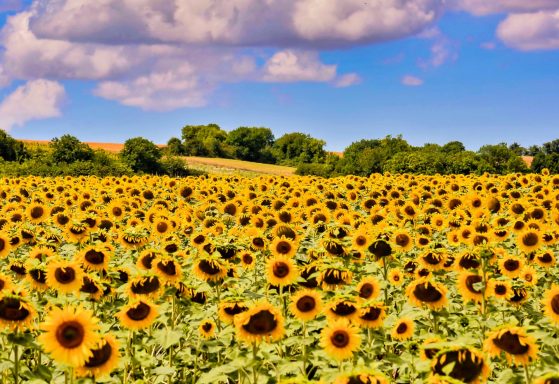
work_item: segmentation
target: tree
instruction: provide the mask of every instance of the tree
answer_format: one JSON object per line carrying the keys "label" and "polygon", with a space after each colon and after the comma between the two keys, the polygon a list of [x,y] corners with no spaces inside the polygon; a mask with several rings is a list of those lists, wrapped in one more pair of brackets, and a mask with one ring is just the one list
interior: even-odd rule
{"label": "tree", "polygon": [[274,136],[272,132],[269,128],[259,127],[240,127],[229,132],[227,138],[226,142],[233,148],[233,152],[235,157],[242,160],[264,162],[274,162],[270,155],[270,149],[274,142]]}
{"label": "tree", "polygon": [[231,149],[226,145],[227,133],[220,128],[218,124],[209,124],[207,125],[188,125],[182,128],[183,147],[186,155],[192,156],[215,157],[231,157]]}
{"label": "tree", "polygon": [[167,141],[166,152],[170,155],[177,156],[181,156],[185,155],[185,149],[180,139],[175,137],[173,137]]}
{"label": "tree", "polygon": [[151,141],[142,137],[135,137],[125,141],[124,147],[120,153],[120,155],[124,162],[128,164],[135,172],[156,173],[161,172],[161,167],[160,160],[162,155],[160,149]]}
{"label": "tree", "polygon": [[53,138],[49,144],[52,150],[51,156],[55,163],[72,163],[78,161],[87,161],[93,159],[94,155],[93,149],[86,144],[82,142],[74,136],[66,134],[58,138]]}
{"label": "tree", "polygon": [[326,153],[324,149],[325,141],[311,137],[310,135],[297,132],[285,134],[274,142],[272,151],[278,161],[287,164],[312,163],[321,163],[325,161]]}
{"label": "tree", "polygon": [[442,146],[441,151],[448,154],[453,154],[465,151],[465,147],[463,143],[459,141],[451,141]]}
{"label": "tree", "polygon": [[24,145],[23,142],[16,140],[9,135],[3,130],[0,130],[0,157],[6,161],[16,161],[20,162],[28,158],[29,154]]}
{"label": "tree", "polygon": [[486,145],[481,147],[479,151],[480,156],[488,165],[491,173],[504,174],[518,172],[523,172],[527,171],[527,167],[522,158],[513,151],[504,143],[502,143],[495,145]]}

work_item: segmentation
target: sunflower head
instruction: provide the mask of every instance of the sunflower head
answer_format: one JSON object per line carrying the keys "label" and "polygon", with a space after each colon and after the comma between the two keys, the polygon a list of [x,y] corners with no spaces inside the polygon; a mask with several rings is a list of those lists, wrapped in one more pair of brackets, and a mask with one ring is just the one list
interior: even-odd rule
{"label": "sunflower head", "polygon": [[13,331],[23,331],[30,328],[36,314],[36,312],[33,306],[22,293],[17,290],[4,293],[0,298],[0,324],[7,328],[11,329]]}
{"label": "sunflower head", "polygon": [[412,337],[414,333],[415,328],[414,321],[409,318],[402,318],[397,321],[392,328],[391,335],[393,339],[403,341],[401,340],[406,340]]}
{"label": "sunflower head", "polygon": [[290,305],[289,306],[290,310],[295,317],[303,321],[307,321],[312,320],[320,313],[322,306],[322,301],[320,296],[318,292],[314,290],[308,289],[304,289],[299,291],[292,296]]}
{"label": "sunflower head", "polygon": [[131,302],[122,308],[120,312],[117,315],[122,325],[126,328],[134,330],[144,329],[151,325],[158,315],[158,307],[150,301],[143,299]]}
{"label": "sunflower head", "polygon": [[101,378],[109,375],[117,366],[119,358],[119,346],[115,336],[106,333],[96,347],[91,350],[92,356],[88,358],[84,365],[76,369],[76,375],[79,377],[86,377]]}
{"label": "sunflower head", "polygon": [[432,281],[427,277],[425,278],[421,278],[411,282],[406,290],[406,294],[409,298],[410,302],[418,306],[425,306],[431,309],[436,310],[443,308],[447,305],[447,289],[443,284]]}
{"label": "sunflower head", "polygon": [[331,323],[324,328],[321,333],[321,345],[328,356],[336,360],[341,361],[351,358],[356,350],[359,348],[361,342],[361,338],[356,327],[344,319],[339,319]]}
{"label": "sunflower head", "polygon": [[201,336],[205,339],[210,339],[214,337],[216,328],[216,325],[214,321],[210,319],[204,319],[200,324],[198,329]]}
{"label": "sunflower head", "polygon": [[260,302],[248,310],[239,314],[234,318],[234,322],[239,339],[249,343],[267,341],[276,341],[282,338],[284,334],[284,319],[279,310],[267,302]]}
{"label": "sunflower head", "polygon": [[484,343],[484,350],[491,356],[496,357],[504,353],[506,359],[509,364],[527,364],[537,358],[538,348],[535,338],[527,334],[526,330],[522,327],[505,325],[496,329],[489,333]]}
{"label": "sunflower head", "polygon": [[465,347],[457,347],[439,351],[432,360],[431,367],[432,375],[454,379],[459,382],[472,383],[484,382],[488,375],[489,371],[489,366],[485,361],[482,354],[478,351],[474,349]]}

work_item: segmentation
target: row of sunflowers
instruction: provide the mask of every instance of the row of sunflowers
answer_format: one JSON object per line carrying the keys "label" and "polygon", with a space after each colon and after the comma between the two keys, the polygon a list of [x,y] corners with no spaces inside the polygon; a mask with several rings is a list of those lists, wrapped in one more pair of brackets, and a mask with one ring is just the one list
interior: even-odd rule
{"label": "row of sunflowers", "polygon": [[3,178],[0,189],[0,380],[4,383],[308,383],[559,383],[559,294],[557,256],[559,237],[559,177],[544,172],[538,175],[474,176],[373,175],[368,178],[259,177],[255,178],[206,176],[178,179],[150,176],[114,178]]}

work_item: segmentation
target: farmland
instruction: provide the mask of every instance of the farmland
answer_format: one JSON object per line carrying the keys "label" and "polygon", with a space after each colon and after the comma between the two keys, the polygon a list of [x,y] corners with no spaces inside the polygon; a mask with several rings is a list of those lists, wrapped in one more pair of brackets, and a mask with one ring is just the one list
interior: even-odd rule
{"label": "farmland", "polygon": [[559,177],[545,171],[540,174],[493,176],[433,176],[374,174],[367,178],[351,176],[328,179],[277,175],[255,176],[215,175],[177,179],[158,176],[53,178],[3,178],[0,192],[0,323],[2,327],[1,382],[211,383],[557,383],[559,303],[557,252],[559,236]]}

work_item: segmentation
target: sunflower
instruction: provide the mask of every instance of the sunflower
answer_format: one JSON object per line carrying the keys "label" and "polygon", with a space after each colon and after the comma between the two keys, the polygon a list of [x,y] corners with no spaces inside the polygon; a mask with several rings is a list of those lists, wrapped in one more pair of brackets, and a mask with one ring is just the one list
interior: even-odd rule
{"label": "sunflower", "polygon": [[529,265],[525,265],[523,269],[521,271],[519,277],[523,280],[525,285],[528,286],[534,286],[537,284],[538,280],[538,276],[537,271],[533,267]]}
{"label": "sunflower", "polygon": [[38,224],[42,222],[47,219],[48,215],[47,209],[44,204],[40,203],[32,203],[27,206],[26,211],[26,215],[30,223]]}
{"label": "sunflower", "polygon": [[360,229],[354,232],[352,238],[352,246],[354,250],[365,251],[369,245],[369,238],[368,234],[366,230],[360,228]]}
{"label": "sunflower", "polygon": [[358,313],[358,308],[356,303],[346,298],[342,297],[332,299],[326,306],[325,310],[325,314],[329,320],[343,319],[352,320]]}
{"label": "sunflower", "polygon": [[4,293],[9,291],[13,287],[13,283],[10,277],[2,273],[0,273],[0,295],[2,295]]}
{"label": "sunflower", "polygon": [[193,272],[195,276],[202,280],[212,282],[216,282],[222,280],[227,274],[228,269],[222,262],[207,257],[205,258],[201,258],[193,263]]}
{"label": "sunflower", "polygon": [[388,379],[382,374],[368,369],[366,370],[358,370],[349,374],[343,374],[335,378],[334,384],[389,384]]}
{"label": "sunflower", "polygon": [[444,266],[447,256],[442,250],[429,249],[418,256],[418,260],[421,266],[431,271],[435,271],[444,268]]}
{"label": "sunflower", "polygon": [[155,239],[159,239],[168,236],[170,232],[174,230],[174,228],[171,222],[165,218],[164,217],[163,217],[156,218],[151,227],[152,231],[152,235]]}
{"label": "sunflower", "polygon": [[242,267],[248,270],[251,270],[255,268],[256,262],[256,258],[254,254],[249,251],[245,251],[240,253],[239,258],[241,262]]}
{"label": "sunflower", "polygon": [[556,259],[552,251],[545,250],[537,253],[536,254],[534,259],[537,264],[545,268],[548,268],[556,264]]}
{"label": "sunflower", "polygon": [[362,299],[369,300],[375,299],[380,293],[380,285],[375,277],[369,276],[371,277],[366,277],[361,280],[357,286],[356,289],[360,298]]}
{"label": "sunflower", "polygon": [[529,253],[538,250],[542,245],[542,236],[539,230],[531,229],[527,229],[517,234],[517,246],[522,252]]}
{"label": "sunflower", "polygon": [[106,270],[110,259],[110,254],[107,249],[99,246],[87,246],[76,256],[76,260],[77,260],[87,269],[99,271]]}
{"label": "sunflower", "polygon": [[40,324],[40,329],[45,332],[38,336],[38,340],[45,352],[49,353],[54,360],[60,363],[76,367],[84,366],[87,361],[94,356],[92,350],[98,346],[100,339],[99,335],[96,333],[98,329],[97,320],[91,311],[78,307],[67,306],[63,309],[55,307],[48,313],[44,322]]}
{"label": "sunflower", "polygon": [[47,264],[46,278],[46,282],[48,286],[55,289],[61,293],[70,293],[79,291],[82,285],[84,273],[77,263],[64,260],[53,260]]}
{"label": "sunflower", "polygon": [[422,278],[413,281],[407,286],[406,293],[411,303],[420,307],[424,305],[433,310],[438,310],[444,308],[447,304],[447,289],[443,284],[431,281],[428,277]]}
{"label": "sunflower", "polygon": [[507,296],[507,301],[513,305],[518,307],[524,304],[528,300],[529,296],[529,294],[525,287],[513,287],[512,292],[512,293],[508,298]]}
{"label": "sunflower", "polygon": [[152,271],[164,281],[164,282],[172,284],[178,282],[182,277],[182,269],[179,263],[174,259],[170,257],[166,257],[160,256],[153,261],[153,266]]}
{"label": "sunflower", "polygon": [[28,272],[25,278],[28,282],[33,290],[40,291],[44,291],[48,289],[46,278],[46,272],[44,266],[35,259],[29,259],[26,263],[25,267]]}
{"label": "sunflower", "polygon": [[5,258],[10,252],[12,247],[10,243],[10,237],[6,234],[2,232],[0,232],[0,258]]}
{"label": "sunflower", "polygon": [[269,248],[272,255],[277,256],[293,257],[296,253],[298,248],[298,244],[294,241],[284,236],[280,236],[275,238],[270,245]]}
{"label": "sunflower", "polygon": [[158,276],[145,275],[147,276],[138,276],[130,280],[129,279],[127,291],[128,296],[133,298],[148,297],[157,298],[161,293],[161,282]]}
{"label": "sunflower", "polygon": [[30,328],[36,314],[36,312],[32,305],[24,295],[23,293],[16,290],[4,295],[0,296],[0,324],[14,332],[23,331]]}
{"label": "sunflower", "polygon": [[459,274],[457,281],[458,290],[461,294],[465,302],[472,300],[477,303],[482,303],[484,293],[483,280],[483,276],[470,272],[464,271]]}
{"label": "sunflower", "polygon": [[347,285],[351,283],[353,277],[353,273],[351,271],[344,268],[330,267],[325,267],[321,272],[318,278],[318,282],[320,282],[321,286],[324,290],[334,290],[341,286]]}
{"label": "sunflower", "polygon": [[119,357],[119,346],[115,337],[110,334],[105,334],[96,347],[91,350],[93,356],[87,359],[84,365],[76,369],[76,376],[81,377],[92,377],[96,379],[104,377],[110,374],[115,369],[118,364]]}
{"label": "sunflower", "polygon": [[386,308],[382,302],[368,302],[361,305],[358,310],[358,313],[355,317],[355,321],[363,328],[377,328],[382,327],[384,319],[386,316]]}
{"label": "sunflower", "polygon": [[488,293],[496,298],[502,299],[506,299],[510,298],[513,294],[512,285],[509,281],[505,280],[500,280],[490,279],[488,282],[488,287],[487,289]]}
{"label": "sunflower", "polygon": [[146,328],[150,326],[158,315],[158,306],[147,300],[142,299],[131,302],[125,306],[118,312],[117,316],[119,319],[122,326],[128,329],[137,330]]}
{"label": "sunflower", "polygon": [[413,336],[415,328],[414,321],[408,318],[401,318],[396,322],[392,328],[391,335],[393,339],[402,341],[410,338]]}
{"label": "sunflower", "polygon": [[275,256],[267,260],[266,265],[266,276],[268,283],[269,283],[275,286],[280,286],[280,287],[293,284],[299,276],[298,270],[295,264],[292,259],[285,256]]}
{"label": "sunflower", "polygon": [[255,343],[263,341],[276,341],[281,339],[284,335],[284,320],[280,311],[269,303],[264,301],[257,304],[248,310],[235,316],[234,320],[234,324],[236,328],[239,339],[248,343]]}
{"label": "sunflower", "polygon": [[516,326],[504,325],[489,333],[484,343],[484,349],[490,356],[495,357],[500,356],[503,352],[506,359],[509,364],[527,364],[533,360],[537,359],[538,349],[535,338],[527,334],[524,328]]}
{"label": "sunflower", "polygon": [[398,268],[394,268],[389,271],[388,276],[388,280],[392,285],[396,286],[400,286],[404,281],[404,277],[402,271]]}
{"label": "sunflower", "polygon": [[234,323],[235,316],[244,312],[248,311],[248,306],[246,306],[244,302],[240,301],[227,301],[219,303],[218,308],[218,315],[220,320],[224,322],[229,324]]}
{"label": "sunflower", "polygon": [[[428,383],[470,383],[475,384],[480,383],[484,383],[489,374],[489,366],[485,361],[482,354],[475,349],[464,347],[456,347],[439,351],[432,360],[431,367],[432,375]],[[456,379],[447,381],[445,378]],[[442,380],[437,380],[438,375]]]}
{"label": "sunflower", "polygon": [[98,278],[92,275],[85,274],[83,278],[83,282],[79,292],[82,293],[87,294],[89,299],[96,301],[100,299],[104,295],[105,291],[103,285],[99,282]]}
{"label": "sunflower", "polygon": [[361,342],[361,337],[358,332],[358,328],[357,328],[347,321],[342,318],[331,323],[324,328],[321,333],[321,345],[327,355],[336,360],[341,361],[352,358],[355,351],[357,351]]}
{"label": "sunflower", "polygon": [[402,229],[394,232],[391,237],[391,243],[395,250],[401,252],[409,252],[413,248],[414,244],[413,238],[411,236],[406,230]]}
{"label": "sunflower", "polygon": [[544,312],[547,317],[555,324],[559,324],[559,285],[554,285],[550,289],[546,291],[542,303],[544,306]]}
{"label": "sunflower", "polygon": [[290,302],[289,308],[293,315],[300,320],[304,321],[308,321],[312,320],[320,313],[322,306],[322,300],[319,293],[317,291],[309,289],[302,289],[294,294],[291,299],[291,304]]}
{"label": "sunflower", "polygon": [[210,339],[214,337],[216,328],[216,325],[214,321],[210,319],[206,319],[199,323],[200,324],[198,329],[201,336],[205,339]]}
{"label": "sunflower", "polygon": [[519,276],[521,272],[524,267],[524,260],[517,256],[511,255],[507,255],[499,260],[498,265],[499,265],[499,269],[504,276],[511,278],[515,278]]}

